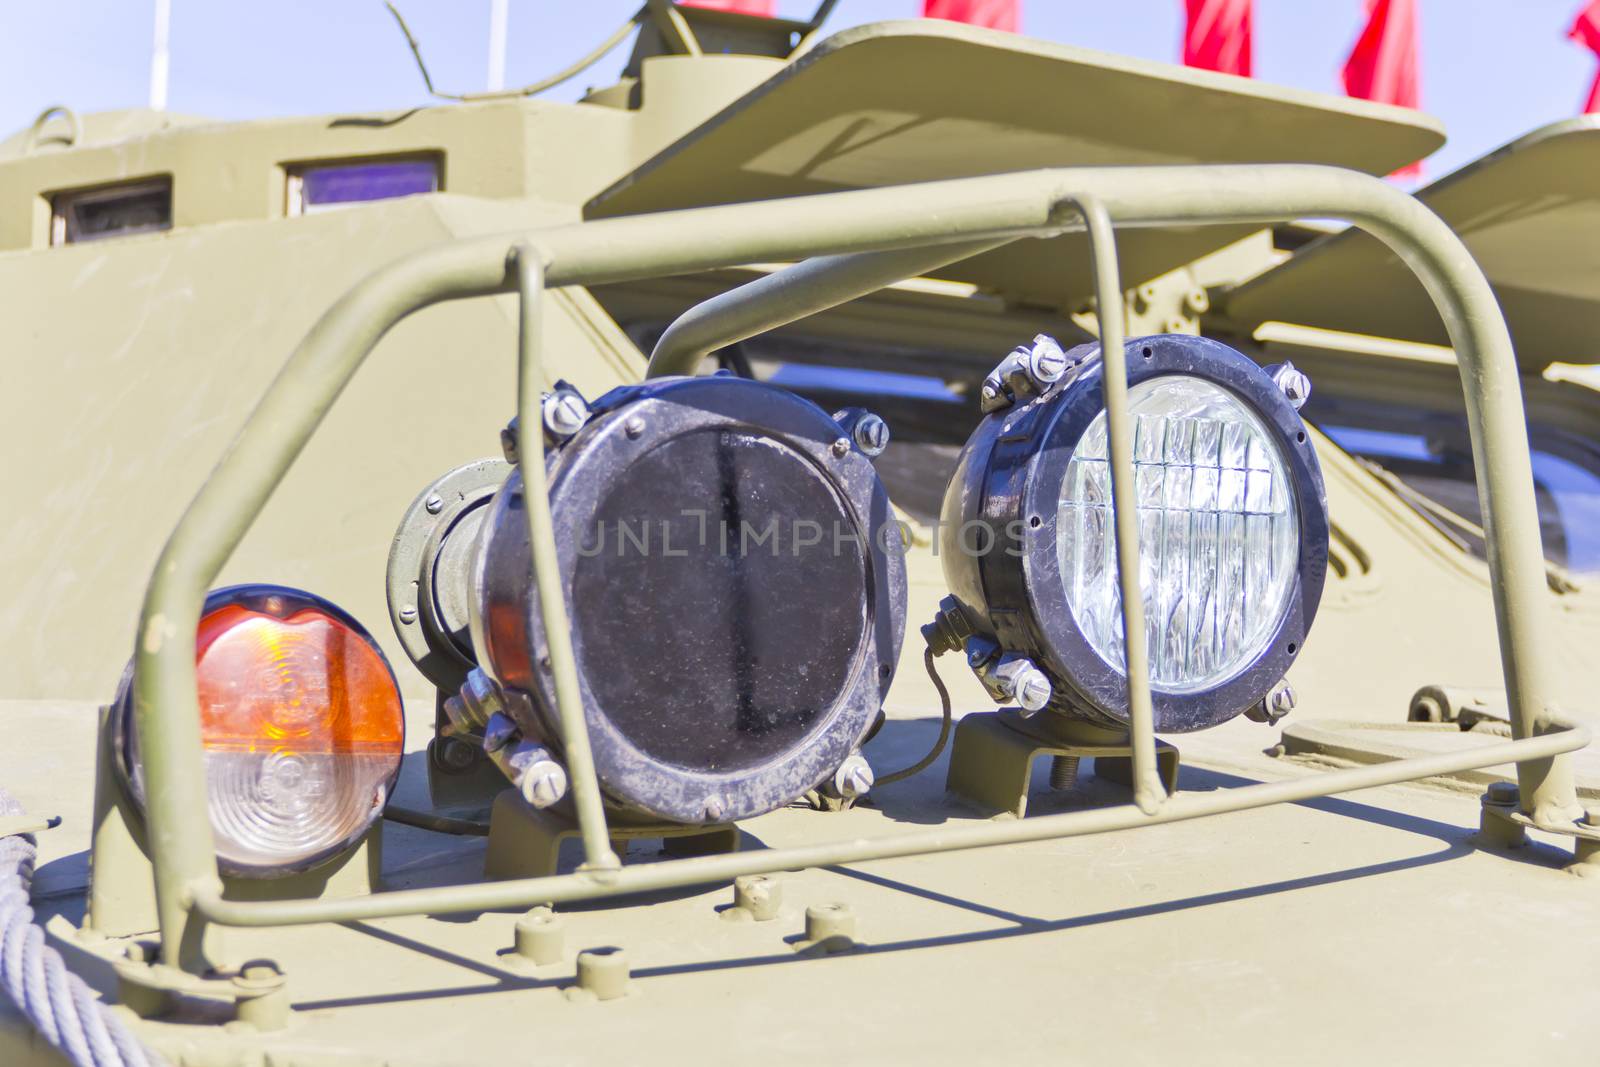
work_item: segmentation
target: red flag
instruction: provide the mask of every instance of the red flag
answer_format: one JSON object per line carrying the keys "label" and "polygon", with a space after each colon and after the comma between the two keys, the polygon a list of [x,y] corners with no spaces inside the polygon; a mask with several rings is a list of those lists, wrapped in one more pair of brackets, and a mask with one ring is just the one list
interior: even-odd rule
{"label": "red flag", "polygon": [[[1366,0],[1368,21],[1343,67],[1342,78],[1347,94],[1354,97],[1412,108],[1419,106],[1418,69],[1418,32],[1415,0]],[[1413,163],[1395,172],[1395,176],[1415,178],[1421,175],[1420,163]]]}
{"label": "red flag", "polygon": [[[1577,15],[1568,33],[1568,38],[1581,44],[1600,56],[1600,0],[1591,0]],[[1583,109],[1584,114],[1600,111],[1600,74],[1598,72]]]}
{"label": "red flag", "polygon": [[1187,0],[1187,25],[1183,45],[1183,63],[1189,66],[1248,77],[1252,75],[1252,18],[1253,0]]}
{"label": "red flag", "polygon": [[774,16],[774,0],[679,0],[687,6],[759,16],[770,17]]}
{"label": "red flag", "polygon": [[923,0],[923,17],[963,22],[974,25],[1012,32],[1018,31],[1020,0]]}

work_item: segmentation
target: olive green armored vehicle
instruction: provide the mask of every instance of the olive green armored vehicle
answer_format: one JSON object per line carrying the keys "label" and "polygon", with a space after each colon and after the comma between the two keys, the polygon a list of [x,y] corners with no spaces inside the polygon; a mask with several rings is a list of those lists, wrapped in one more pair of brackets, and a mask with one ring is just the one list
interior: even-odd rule
{"label": "olive green armored vehicle", "polygon": [[1600,121],[1546,126],[1409,196],[1380,178],[1444,142],[1426,115],[932,21],[854,27],[714,13],[651,0],[609,43],[633,47],[623,78],[568,105],[520,91],[404,111],[227,124],[165,113],[50,113],[0,145],[0,349],[5,353],[0,870],[0,1063],[247,1065],[574,1063],[1580,1063],[1600,1057],[1600,770],[1588,746],[1600,663],[1600,268]]}

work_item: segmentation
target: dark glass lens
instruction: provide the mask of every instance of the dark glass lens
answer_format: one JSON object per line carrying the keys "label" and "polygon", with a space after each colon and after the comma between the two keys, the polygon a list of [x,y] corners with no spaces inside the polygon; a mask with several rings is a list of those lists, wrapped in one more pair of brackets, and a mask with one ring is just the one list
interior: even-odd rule
{"label": "dark glass lens", "polygon": [[302,174],[304,203],[307,209],[330,205],[372,201],[431,192],[437,190],[437,165],[431,160],[333,165],[308,169]]}
{"label": "dark glass lens", "polygon": [[790,447],[753,434],[707,430],[672,438],[636,461],[612,483],[581,543],[574,581],[575,641],[582,670],[603,711],[632,743],[656,760],[699,771],[734,771],[760,764],[797,744],[828,714],[849,679],[866,633],[867,536],[850,518],[836,492],[811,463]]}

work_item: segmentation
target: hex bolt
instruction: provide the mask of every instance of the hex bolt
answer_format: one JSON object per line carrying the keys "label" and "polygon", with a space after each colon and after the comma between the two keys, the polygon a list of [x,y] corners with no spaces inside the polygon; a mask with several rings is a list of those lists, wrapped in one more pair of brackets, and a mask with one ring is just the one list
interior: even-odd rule
{"label": "hex bolt", "polygon": [[763,922],[777,918],[782,900],[782,883],[770,875],[750,875],[737,878],[734,883],[734,908],[747,912],[754,921]]}
{"label": "hex bolt", "polygon": [[808,906],[805,915],[805,942],[831,949],[839,949],[847,947],[854,942],[856,931],[856,919],[850,907],[842,903]]}
{"label": "hex bolt", "polygon": [[890,439],[890,431],[886,421],[876,414],[866,413],[857,420],[852,429],[852,435],[857,446],[867,457],[877,457],[885,451]]}
{"label": "hex bolt", "polygon": [[870,764],[858,753],[847,758],[836,771],[833,780],[834,789],[841,797],[853,798],[865,795],[872,788],[875,778]]}
{"label": "hex bolt", "polygon": [[601,1001],[616,999],[626,996],[629,991],[631,975],[626,955],[621,948],[603,947],[583,951],[578,954],[576,964],[577,987]]}
{"label": "hex bolt", "polygon": [[1585,805],[1583,817],[1579,820],[1579,824],[1588,828],[1600,829],[1600,805]]}
{"label": "hex bolt", "polygon": [[550,907],[542,906],[533,909],[517,920],[514,929],[514,951],[519,956],[541,966],[559,962],[563,956],[564,924]]}
{"label": "hex bolt", "polygon": [[290,1012],[290,1005],[285,978],[275,965],[266,961],[255,961],[245,965],[231,982],[236,994],[235,1007],[235,1019],[262,1031],[278,1030],[287,1025]]}
{"label": "hex bolt", "polygon": [[1509,781],[1496,781],[1489,785],[1485,795],[1486,802],[1499,806],[1515,806],[1519,801],[1519,790],[1517,784]]}
{"label": "hex bolt", "polygon": [[430,514],[437,514],[443,509],[444,503],[443,498],[437,494],[430,494],[425,501],[425,509]]}
{"label": "hex bolt", "polygon": [[830,449],[835,457],[843,457],[849,453],[851,446],[850,440],[845,437],[840,437],[833,442]]}
{"label": "hex bolt", "polygon": [[576,434],[590,417],[590,410],[581,396],[574,391],[562,389],[545,395],[542,402],[542,418],[545,429],[555,439],[564,440]]}
{"label": "hex bolt", "polygon": [[1310,378],[1292,365],[1291,361],[1266,367],[1266,372],[1295,409],[1299,410],[1309,398],[1312,387]]}
{"label": "hex bolt", "polygon": [[1043,333],[1036,335],[1028,355],[1028,370],[1031,377],[1041,386],[1047,386],[1061,379],[1068,367],[1068,359],[1060,344],[1052,337]]}

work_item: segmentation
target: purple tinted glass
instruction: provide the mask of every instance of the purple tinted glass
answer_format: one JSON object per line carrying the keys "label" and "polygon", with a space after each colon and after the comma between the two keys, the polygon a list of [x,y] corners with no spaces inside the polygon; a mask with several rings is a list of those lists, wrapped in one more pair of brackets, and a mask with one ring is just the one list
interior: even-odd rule
{"label": "purple tinted glass", "polygon": [[437,164],[430,160],[414,160],[350,164],[308,168],[302,175],[303,204],[307,209],[329,205],[386,199],[436,191],[437,187]]}

